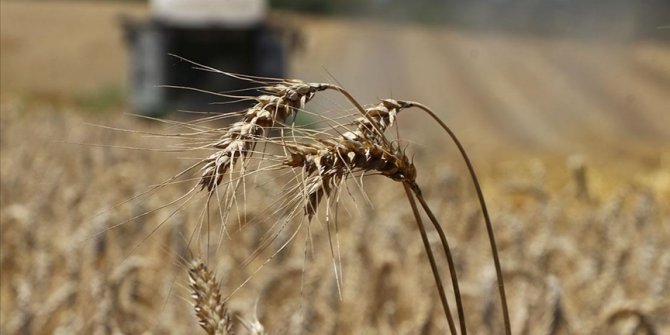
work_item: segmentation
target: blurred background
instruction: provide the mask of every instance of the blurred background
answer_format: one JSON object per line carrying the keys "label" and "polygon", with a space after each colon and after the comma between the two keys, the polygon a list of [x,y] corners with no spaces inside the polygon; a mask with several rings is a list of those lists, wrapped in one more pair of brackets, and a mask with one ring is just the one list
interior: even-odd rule
{"label": "blurred background", "polygon": [[[512,0],[459,2],[430,0],[414,1],[224,1],[211,8],[209,1],[179,7],[180,1],[158,0],[149,5],[146,1],[51,1],[3,2],[2,7],[2,92],[61,102],[71,102],[98,111],[124,108],[148,115],[164,115],[179,109],[226,111],[226,106],[210,104],[222,100],[206,94],[156,87],[160,85],[177,85],[219,91],[245,87],[243,83],[222,75],[193,71],[191,65],[168,55],[174,54],[221,70],[256,75],[297,77],[309,81],[338,81],[365,102],[387,97],[414,99],[434,107],[465,136],[476,133],[475,144],[498,152],[501,146],[537,147],[571,151],[586,143],[608,147],[631,143],[665,145],[670,137],[664,125],[670,123],[670,102],[665,95],[670,87],[667,45],[670,35],[670,3],[659,0],[629,1]],[[497,140],[482,144],[483,134]]]}
{"label": "blurred background", "polygon": [[[587,333],[611,320],[621,334],[644,333],[647,323],[660,333],[668,329],[670,257],[665,249],[670,242],[670,33],[670,1],[660,0],[413,0],[175,1],[4,1],[0,1],[0,101],[2,128],[2,288],[2,333],[88,333],[92,331],[138,333],[157,320],[139,314],[156,314],[163,300],[150,301],[159,281],[174,282],[174,274],[160,275],[159,268],[140,261],[123,263],[123,255],[152,230],[126,228],[94,246],[72,240],[169,202],[167,197],[141,203],[132,201],[91,224],[90,214],[116,204],[184,167],[152,152],[127,150],[152,144],[125,134],[86,125],[92,123],[127,129],[155,130],[159,125],[123,115],[130,113],[174,119],[190,118],[178,110],[224,112],[244,108],[243,104],[223,105],[221,97],[191,90],[159,87],[164,84],[217,92],[248,88],[249,84],[223,75],[193,69],[193,65],[170,54],[224,71],[263,76],[298,78],[308,82],[337,82],[364,103],[374,103],[380,98],[415,100],[432,107],[457,132],[475,160],[501,233],[503,258],[513,258],[510,273],[524,274],[513,291],[515,334],[548,328],[547,333]],[[478,222],[469,184],[457,155],[435,126],[423,117],[400,116],[402,135],[417,156],[421,178],[452,222]],[[326,322],[330,305],[314,321],[313,333],[331,324],[348,324],[355,329],[397,329],[405,321],[418,325],[397,333],[442,333],[444,324],[428,322],[441,311],[436,304],[414,310],[393,308],[383,302],[359,313],[367,318],[356,319],[355,304],[345,297],[352,314],[341,314],[337,322]],[[495,313],[476,309],[486,290],[477,290],[484,262],[466,265],[471,245],[486,245],[463,226],[454,232],[456,254],[463,256],[464,278],[477,287],[470,288],[476,330],[496,334]],[[371,257],[350,272],[369,269],[376,275],[394,277],[396,285],[386,288],[401,302],[405,270],[416,261]],[[95,283],[120,281],[110,288],[125,298],[99,310],[91,322],[82,317],[109,291],[95,289]],[[185,320],[176,328],[151,328],[157,333],[188,332],[195,322],[170,307],[159,320]],[[333,96],[314,100],[315,111],[348,108],[345,102]],[[130,285],[118,275],[146,267],[157,274],[136,274]],[[543,284],[536,288],[521,268],[533,270]],[[165,244],[145,242],[158,258]],[[332,284],[327,253],[323,282]],[[430,273],[424,273],[427,296],[431,297]],[[260,314],[271,327],[282,322]],[[381,249],[394,247],[380,234]],[[110,309],[119,311],[113,320],[105,317]],[[233,288],[245,274],[229,279]],[[84,249],[91,262],[78,260]],[[332,333],[349,333],[344,325]],[[302,244],[294,254],[301,260]],[[282,273],[271,264],[269,273]],[[436,145],[445,156],[433,154]],[[473,257],[488,259],[483,251]],[[46,307],[34,301],[52,301]],[[356,283],[349,292],[355,297]]]}

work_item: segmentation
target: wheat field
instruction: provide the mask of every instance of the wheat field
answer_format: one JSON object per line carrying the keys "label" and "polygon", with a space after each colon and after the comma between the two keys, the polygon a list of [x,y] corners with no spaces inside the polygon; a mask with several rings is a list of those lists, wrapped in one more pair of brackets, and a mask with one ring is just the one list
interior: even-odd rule
{"label": "wheat field", "polygon": [[[96,114],[76,97],[83,91],[92,91],[108,82],[122,82],[124,61],[76,63],[76,55],[55,53],[51,62],[40,57],[28,39],[48,49],[46,36],[18,25],[35,17],[36,5],[2,1],[2,90],[0,105],[0,194],[0,332],[6,334],[163,334],[206,333],[199,327],[191,290],[199,285],[192,259],[201,258],[218,285],[232,329],[237,334],[253,333],[282,334],[443,334],[449,332],[422,242],[402,186],[382,174],[349,181],[339,197],[336,237],[322,203],[310,225],[297,226],[306,210],[300,202],[283,202],[291,175],[268,170],[247,175],[236,193],[221,193],[207,208],[207,190],[216,180],[203,181],[202,172],[192,171],[177,180],[170,179],[215,151],[190,150],[212,139],[201,135],[186,137],[151,136],[225,127],[229,122],[190,123],[153,122],[126,115],[122,104]],[[670,156],[666,127],[669,49],[666,45],[650,41],[593,45],[580,41],[482,35],[429,28],[299,17],[307,29],[306,49],[292,60],[292,74],[305,80],[332,81],[319,69],[324,64],[361,103],[378,104],[377,98],[408,98],[429,104],[453,127],[472,156],[491,213],[502,264],[513,334],[664,334],[670,332]],[[470,334],[504,334],[495,274],[485,227],[472,183],[456,149],[429,119],[405,110],[397,118],[402,147],[416,168],[416,180],[447,235],[457,268],[467,327]],[[307,121],[355,119],[356,111],[337,93],[319,94],[304,113],[312,114]],[[102,36],[113,31],[110,19],[119,9],[142,13],[141,6],[108,4],[98,12]],[[62,10],[62,16],[52,17],[54,30],[65,26],[74,4],[57,1],[50,10]],[[451,304],[453,295],[444,255],[435,252]],[[350,38],[350,52],[340,60],[333,44]],[[437,233],[429,228],[428,240],[436,251],[441,246]],[[281,145],[266,150],[268,157],[282,154]],[[393,28],[397,46],[397,50],[384,32]],[[89,46],[89,36],[67,42]],[[79,10],[90,16],[98,7],[81,6]],[[177,201],[188,194],[193,196],[183,208]],[[371,55],[393,54],[377,63]],[[56,74],[39,79],[46,67]],[[264,166],[252,159],[248,169]],[[110,52],[122,54],[119,44]]]}

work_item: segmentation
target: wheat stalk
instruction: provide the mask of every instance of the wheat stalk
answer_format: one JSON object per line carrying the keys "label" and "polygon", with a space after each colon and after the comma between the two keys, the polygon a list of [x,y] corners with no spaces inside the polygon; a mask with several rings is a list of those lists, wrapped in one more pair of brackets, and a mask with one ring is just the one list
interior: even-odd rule
{"label": "wheat stalk", "polygon": [[[387,139],[383,132],[395,123],[397,115],[402,109],[415,107],[427,113],[448,133],[459,149],[471,174],[485,220],[495,263],[504,318],[506,334],[511,332],[501,268],[491,222],[479,183],[471,163],[463,147],[454,134],[428,107],[416,102],[387,99],[372,107],[364,108],[349,92],[338,86],[330,84],[307,83],[297,80],[292,80],[265,87],[266,94],[256,98],[257,104],[247,110],[242,120],[232,125],[219,140],[209,146],[219,150],[202,161],[204,171],[199,182],[201,189],[207,188],[210,193],[221,183],[225,174],[240,158],[245,159],[251,155],[257,143],[270,143],[280,146],[285,154],[276,168],[301,169],[303,178],[301,196],[304,200],[304,212],[310,221],[316,213],[320,202],[324,197],[328,199],[341,188],[343,182],[356,174],[378,174],[403,183],[426,249],[451,333],[456,334],[456,329],[441,282],[439,272],[434,260],[414,198],[415,196],[437,231],[448,262],[456,301],[461,334],[467,334],[465,318],[456,269],[446,236],[439,222],[427,204],[416,181],[416,167],[397,143]],[[304,108],[317,92],[331,90],[341,93],[361,115],[348,125],[340,125],[346,130],[336,135],[322,136],[328,133],[304,131],[305,135],[300,138],[287,138],[283,132],[288,129],[295,131],[284,124],[288,118]],[[278,128],[281,132],[280,137],[269,137],[268,129]]]}

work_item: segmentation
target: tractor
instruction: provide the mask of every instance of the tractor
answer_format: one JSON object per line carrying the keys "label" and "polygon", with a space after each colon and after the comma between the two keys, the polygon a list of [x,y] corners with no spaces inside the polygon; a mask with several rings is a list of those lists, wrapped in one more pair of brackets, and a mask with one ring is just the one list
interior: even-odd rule
{"label": "tractor", "polygon": [[253,91],[243,92],[259,85],[216,72],[197,70],[191,61],[224,71],[262,77],[283,77],[285,73],[285,58],[287,46],[282,37],[286,32],[272,26],[268,19],[268,4],[262,0],[149,0],[150,12],[148,19],[140,20],[127,17],[122,18],[122,26],[130,57],[130,104],[134,113],[152,117],[163,116],[176,110],[196,110],[200,112],[225,112],[240,108],[240,103],[218,104],[226,99],[202,92],[222,92],[237,91],[244,95],[254,95]]}

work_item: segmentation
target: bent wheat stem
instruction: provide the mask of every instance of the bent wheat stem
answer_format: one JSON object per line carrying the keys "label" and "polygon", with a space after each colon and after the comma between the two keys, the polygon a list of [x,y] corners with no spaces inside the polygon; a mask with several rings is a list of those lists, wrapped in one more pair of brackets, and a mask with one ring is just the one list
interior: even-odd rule
{"label": "bent wheat stem", "polygon": [[444,311],[446,317],[448,322],[451,334],[455,335],[457,334],[454,322],[449,306],[436,262],[423,223],[411,190],[411,185],[407,182],[402,182],[403,186],[417,224],[429,261]]}
{"label": "bent wheat stem", "polygon": [[452,254],[445,234],[441,226],[424,199],[421,190],[417,184],[413,182],[410,187],[416,197],[433,224],[439,236],[444,249],[450,272],[453,289],[457,307],[461,332],[462,335],[466,335],[467,333],[464,313],[458,278],[457,277],[456,269]]}
{"label": "bent wheat stem", "polygon": [[495,267],[504,321],[505,334],[511,335],[511,328],[502,270],[499,259],[499,256],[494,234],[493,228],[486,204],[481,187],[471,162],[463,146],[454,133],[433,111],[426,106],[420,103],[411,101],[404,102],[409,107],[416,107],[422,110],[431,116],[453,140],[466,164],[470,175],[473,182],[484,218]]}

